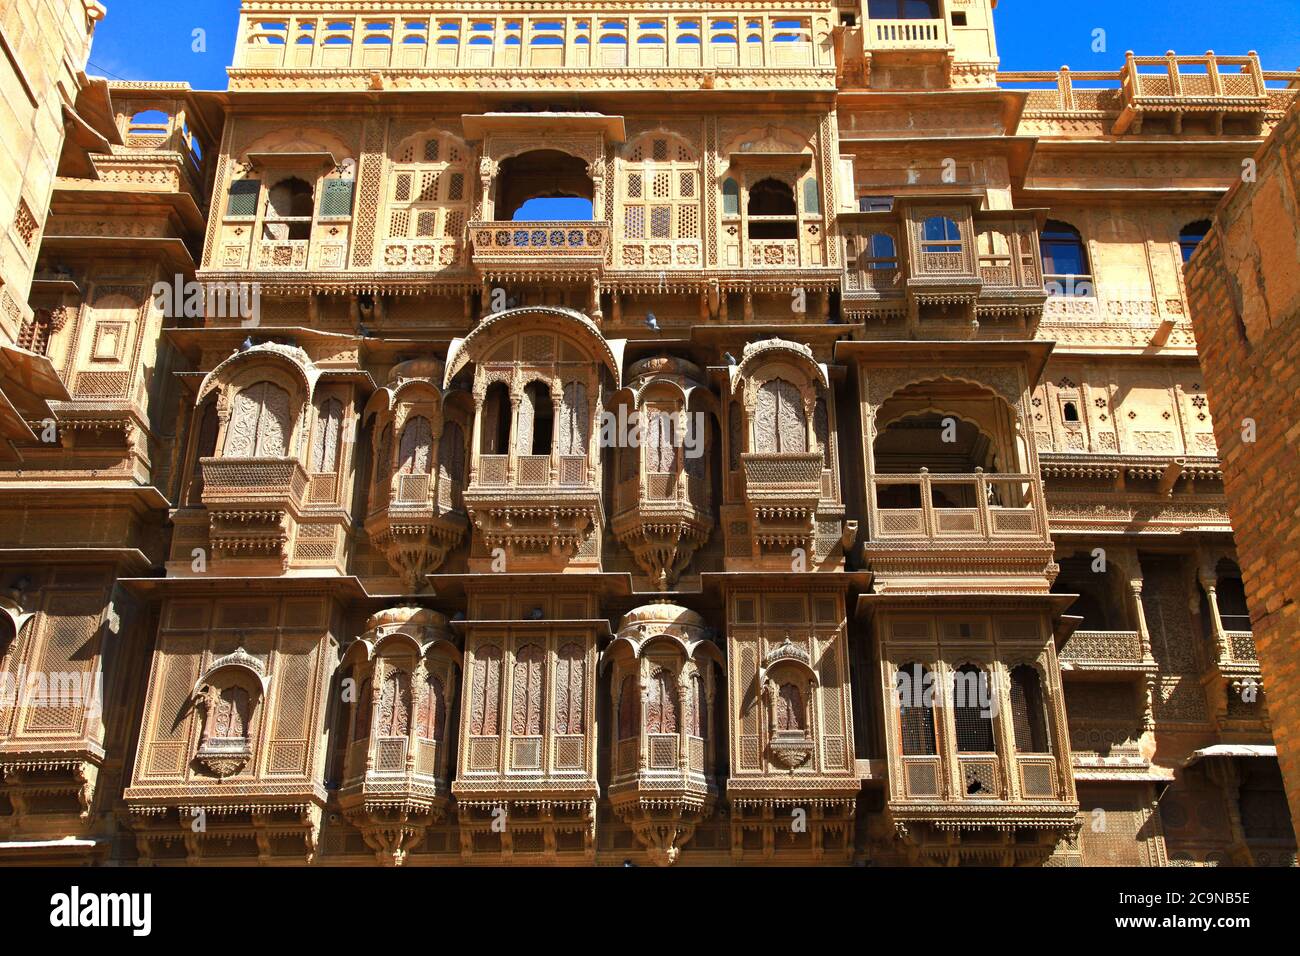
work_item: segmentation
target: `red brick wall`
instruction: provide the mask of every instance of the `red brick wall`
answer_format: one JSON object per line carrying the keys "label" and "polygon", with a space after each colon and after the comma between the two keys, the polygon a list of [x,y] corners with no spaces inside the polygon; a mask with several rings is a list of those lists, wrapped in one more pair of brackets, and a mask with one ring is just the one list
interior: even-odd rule
{"label": "red brick wall", "polygon": [[[1256,157],[1255,182],[1243,181],[1227,196],[1216,216],[1214,229],[1191,260],[1187,275],[1191,309],[1224,472],[1230,511],[1260,659],[1265,692],[1293,818],[1300,821],[1300,108],[1294,107]],[[1255,421],[1256,441],[1244,441],[1243,421]]]}

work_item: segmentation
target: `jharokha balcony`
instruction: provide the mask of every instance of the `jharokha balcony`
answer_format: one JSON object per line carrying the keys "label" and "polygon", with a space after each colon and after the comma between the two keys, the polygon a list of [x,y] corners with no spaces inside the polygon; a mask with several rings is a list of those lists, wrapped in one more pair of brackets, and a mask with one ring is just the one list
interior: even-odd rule
{"label": "jharokha balcony", "polygon": [[609,241],[609,223],[593,221],[508,221],[504,222],[474,221],[469,224],[473,264],[483,276],[504,280],[567,276],[595,276],[602,272]]}
{"label": "jharokha balcony", "polygon": [[960,197],[900,200],[891,208],[841,214],[846,238],[843,307],[848,315],[875,320],[867,324],[882,336],[895,337],[905,331],[912,336],[965,338],[988,331],[1022,336],[1038,322],[1047,298],[1041,266],[1038,233],[1042,213],[1038,210],[985,210]]}
{"label": "jharokha balcony", "polygon": [[301,512],[309,480],[306,471],[296,459],[275,457],[252,457],[248,458],[203,458],[200,463],[203,477],[202,501],[208,512],[213,554],[233,558],[272,558],[279,562],[287,557],[289,543]]}

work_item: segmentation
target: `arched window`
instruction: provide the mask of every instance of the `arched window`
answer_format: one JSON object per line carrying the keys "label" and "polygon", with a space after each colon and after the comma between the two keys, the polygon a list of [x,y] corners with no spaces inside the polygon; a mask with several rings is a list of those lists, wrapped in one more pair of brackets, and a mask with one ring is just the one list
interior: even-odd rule
{"label": "arched window", "polygon": [[1063,419],[1066,423],[1079,423],[1080,419],[1077,403],[1071,401],[1067,401],[1062,405]]}
{"label": "arched window", "polygon": [[199,428],[195,446],[193,474],[188,499],[188,504],[195,505],[201,503],[203,487],[202,459],[215,456],[219,424],[215,399],[209,398],[205,403],[199,417]]}
{"label": "arched window", "polygon": [[1010,686],[1011,714],[1016,751],[1022,753],[1049,753],[1051,749],[1047,725],[1047,717],[1039,674],[1033,666],[1023,664],[1012,668]]}
{"label": "arched window", "polygon": [[728,406],[727,420],[728,430],[728,468],[732,471],[738,470],[741,462],[741,456],[744,452],[744,420],[740,404],[735,401],[731,401]]}
{"label": "arched window", "polygon": [[465,442],[462,428],[457,422],[449,421],[444,423],[443,431],[439,443],[439,478],[446,486],[450,494],[450,502],[453,507],[461,507],[460,489],[465,477]]}
{"label": "arched window", "polygon": [[1220,574],[1217,579],[1216,594],[1222,628],[1227,631],[1252,631],[1251,621],[1242,579],[1238,576],[1229,574]]}
{"label": "arched window", "polygon": [[475,659],[470,690],[470,734],[475,735],[492,736],[498,734],[498,724],[502,654],[499,645],[487,644],[478,649]]}
{"label": "arched window", "polygon": [[677,468],[677,445],[674,434],[674,409],[647,406],[641,409],[644,433],[643,438],[644,447],[643,454],[646,472],[652,474],[674,474]]}
{"label": "arched window", "polygon": [[700,674],[696,673],[691,676],[689,684],[687,724],[687,733],[698,738],[707,738],[709,722],[708,706],[703,679]]}
{"label": "arched window", "polygon": [[861,250],[856,257],[856,265],[858,269],[874,271],[883,270],[898,270],[898,260],[895,240],[891,235],[884,233],[873,233],[863,238]]}
{"label": "arched window", "polygon": [[1180,231],[1179,242],[1183,263],[1188,262],[1197,247],[1204,239],[1212,227],[1211,220],[1200,220],[1187,225]]}
{"label": "arched window", "polygon": [[794,385],[780,378],[767,380],[760,388],[758,393],[754,434],[756,451],[764,453],[803,453],[807,451],[807,422],[802,396]]}
{"label": "arched window", "polygon": [[445,737],[446,714],[446,694],[441,680],[434,674],[428,673],[425,678],[425,687],[417,717],[417,735],[422,739],[440,741]]}
{"label": "arched window", "polygon": [[587,454],[590,435],[590,421],[586,385],[578,381],[572,381],[565,384],[563,388],[558,431],[559,454],[575,456]]}
{"label": "arched window", "polygon": [[428,419],[423,416],[414,416],[403,427],[401,439],[399,471],[403,474],[426,474],[430,473],[432,437],[431,425]]}
{"label": "arched window", "polygon": [[830,434],[827,403],[819,396],[814,404],[813,427],[817,445],[817,450],[822,454],[823,468],[831,468]]}
{"label": "arched window", "polygon": [[747,206],[748,234],[749,239],[797,239],[797,212],[793,190],[790,184],[774,178],[765,178],[750,186]]}
{"label": "arched window", "polygon": [[487,455],[508,455],[510,444],[512,411],[507,386],[501,382],[495,382],[487,388],[481,411],[480,435],[481,453]]}
{"label": "arched window", "polygon": [[992,715],[993,708],[990,685],[986,673],[974,665],[968,664],[959,668],[953,676],[953,711],[958,751],[962,753],[990,753],[995,751]]}
{"label": "arched window", "polygon": [[412,703],[410,672],[398,669],[390,669],[384,677],[381,689],[378,718],[377,737],[404,737],[409,735]]}
{"label": "arched window", "polygon": [[1053,294],[1087,296],[1093,293],[1090,266],[1086,246],[1078,229],[1067,223],[1048,219],[1041,236],[1041,244],[1044,278]]}
{"label": "arched window", "polygon": [[331,398],[321,404],[313,432],[312,457],[313,472],[326,473],[335,471],[337,464],[338,447],[342,422],[342,405],[337,399]]}
{"label": "arched window", "polygon": [[263,381],[247,386],[235,396],[223,453],[226,458],[285,457],[291,428],[289,392],[270,382]]}
{"label": "arched window", "polygon": [[541,734],[542,684],[542,672],[545,660],[545,652],[539,644],[529,644],[520,648],[516,654],[511,691],[512,695],[512,723],[511,732],[516,735],[536,736]]}
{"label": "arched window", "polygon": [[895,684],[899,699],[899,708],[901,751],[904,756],[925,756],[937,754],[937,744],[932,682],[933,676],[929,669],[918,663],[908,663],[900,666],[895,673]]}
{"label": "arched window", "polygon": [[779,685],[773,702],[774,712],[774,725],[776,733],[789,732],[802,732],[807,730],[807,716],[803,695],[798,686],[790,681]]}
{"label": "arched window", "polygon": [[646,732],[654,734],[674,734],[678,732],[677,691],[676,682],[672,674],[660,667],[651,677],[645,709]]}
{"label": "arched window", "polygon": [[956,221],[946,216],[936,215],[926,218],[923,224],[922,252],[928,255],[960,253],[962,242],[961,229]]}
{"label": "arched window", "polygon": [[635,675],[626,675],[621,683],[620,687],[618,705],[618,732],[620,741],[638,737],[638,682]]}
{"label": "arched window", "polygon": [[279,182],[270,188],[263,220],[264,240],[310,240],[313,211],[313,189],[308,183],[298,177],[290,177]]}
{"label": "arched window", "polygon": [[391,489],[392,467],[392,425],[386,425],[381,433],[376,454],[375,483],[375,492],[376,498],[380,503],[387,502]]}
{"label": "arched window", "polygon": [[353,736],[353,740],[361,740],[369,737],[372,717],[372,708],[373,702],[372,698],[373,688],[371,678],[365,678],[360,690],[357,716]]}
{"label": "arched window", "polygon": [[560,734],[583,734],[584,684],[586,655],[582,647],[574,641],[560,647],[555,670],[556,695],[555,710],[555,733]]}
{"label": "arched window", "polygon": [[555,411],[549,386],[541,381],[534,380],[526,386],[519,406],[517,455],[551,455],[554,432]]}
{"label": "arched window", "polygon": [[[722,188],[723,204],[723,216],[739,216],[740,212],[739,197],[739,185],[735,179],[730,177],[724,180]],[[734,38],[729,42],[735,42]]]}

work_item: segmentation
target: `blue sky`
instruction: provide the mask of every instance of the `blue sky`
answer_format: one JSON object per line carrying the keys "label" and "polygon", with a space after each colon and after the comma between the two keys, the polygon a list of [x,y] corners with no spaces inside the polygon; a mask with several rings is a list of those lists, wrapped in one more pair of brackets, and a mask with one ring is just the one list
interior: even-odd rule
{"label": "blue sky", "polygon": [[[1076,70],[1117,70],[1127,49],[1146,55],[1159,55],[1172,48],[1182,54],[1199,54],[1211,49],[1220,54],[1243,54],[1252,49],[1259,52],[1266,70],[1300,70],[1300,1],[1285,0],[1002,0],[995,16],[1003,70],[1053,70],[1066,63]],[[88,72],[140,80],[186,80],[197,88],[225,89],[225,67],[232,57],[239,0],[107,0],[108,16],[98,29]],[[1106,53],[1093,53],[1093,31],[1106,30]],[[206,52],[193,52],[193,30],[206,30]]]}

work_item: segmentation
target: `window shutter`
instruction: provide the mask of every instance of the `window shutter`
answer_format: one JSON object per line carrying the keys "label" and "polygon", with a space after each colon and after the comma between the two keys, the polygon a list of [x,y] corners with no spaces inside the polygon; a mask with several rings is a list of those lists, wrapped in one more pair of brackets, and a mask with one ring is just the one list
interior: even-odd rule
{"label": "window shutter", "polygon": [[804,202],[804,213],[808,215],[815,215],[820,214],[819,191],[817,180],[813,177],[805,180],[803,184]]}
{"label": "window shutter", "polygon": [[350,216],[352,209],[354,180],[350,179],[325,180],[320,206],[320,215],[324,217],[337,216]]}
{"label": "window shutter", "polygon": [[724,215],[739,215],[739,188],[737,182],[733,179],[729,178],[723,182],[723,211]]}
{"label": "window shutter", "polygon": [[233,217],[240,216],[252,217],[256,215],[258,197],[260,193],[261,181],[249,179],[233,181],[230,187],[227,211],[227,216]]}

